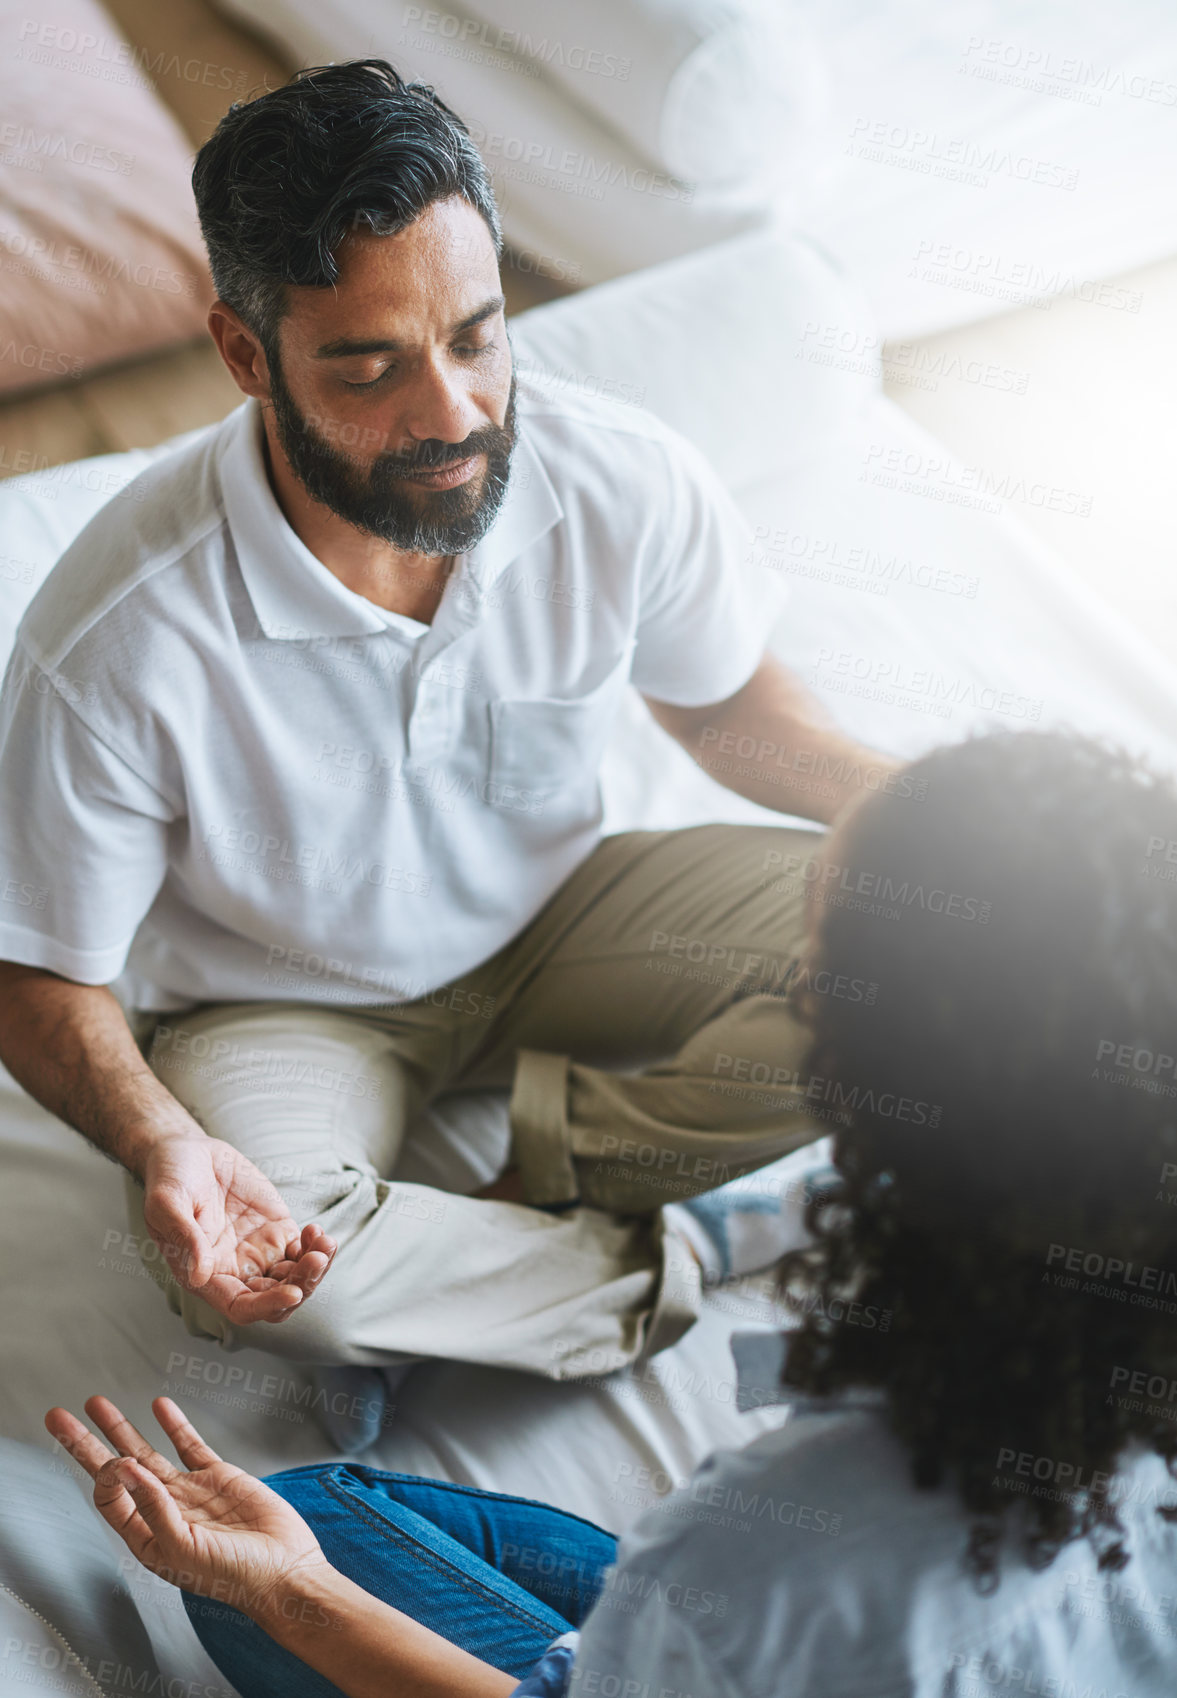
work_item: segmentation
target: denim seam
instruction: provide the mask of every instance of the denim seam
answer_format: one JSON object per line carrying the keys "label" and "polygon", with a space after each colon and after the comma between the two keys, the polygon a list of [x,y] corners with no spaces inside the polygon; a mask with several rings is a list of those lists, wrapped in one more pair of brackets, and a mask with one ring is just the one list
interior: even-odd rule
{"label": "denim seam", "polygon": [[[597,1524],[572,1512],[554,1509],[552,1505],[513,1494],[501,1493],[448,1481],[432,1479],[424,1480],[417,1476],[392,1474],[387,1476],[382,1470],[367,1470],[375,1475],[403,1480],[407,1483],[428,1485],[430,1489],[443,1491],[462,1496],[472,1496],[488,1501],[511,1504],[522,1504],[548,1512],[554,1512],[562,1518],[574,1521],[581,1525],[616,1541],[615,1536]],[[354,1473],[358,1479],[358,1469],[347,1468],[344,1464],[345,1471]],[[322,1465],[308,1465],[312,1468]]]}
{"label": "denim seam", "polygon": [[[470,1593],[494,1600],[504,1612],[510,1614],[519,1622],[536,1628],[545,1633],[551,1633],[551,1623],[530,1614],[515,1604],[503,1598],[489,1586],[462,1574],[453,1564],[448,1562],[403,1528],[392,1528],[365,1504],[347,1497],[331,1480],[324,1478],[322,1482],[325,1489],[347,1508],[363,1517],[386,1539],[391,1539],[393,1532],[416,1547],[425,1561],[437,1572],[445,1572]],[[572,1628],[565,1618],[552,1611],[565,1625],[562,1631],[568,1631]]]}

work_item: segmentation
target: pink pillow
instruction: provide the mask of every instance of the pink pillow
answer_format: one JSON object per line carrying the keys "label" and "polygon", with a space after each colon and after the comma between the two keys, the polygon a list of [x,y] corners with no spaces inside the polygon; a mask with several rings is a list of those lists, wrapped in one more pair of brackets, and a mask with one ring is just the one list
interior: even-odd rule
{"label": "pink pillow", "polygon": [[200,334],[212,295],[190,188],[191,148],[156,95],[143,62],[95,0],[57,0],[47,9],[22,0],[0,0],[0,393],[57,382]]}

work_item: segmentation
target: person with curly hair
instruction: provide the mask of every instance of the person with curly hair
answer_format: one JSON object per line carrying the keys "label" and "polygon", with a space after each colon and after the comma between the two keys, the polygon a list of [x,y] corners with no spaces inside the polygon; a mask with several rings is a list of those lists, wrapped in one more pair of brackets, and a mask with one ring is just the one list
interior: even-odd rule
{"label": "person with curly hair", "polygon": [[[788,994],[810,1031],[803,1089],[828,1138],[707,1198],[683,1205],[705,1274],[739,1273],[792,1238],[776,1272],[794,1319],[788,1331],[736,1336],[743,1400],[790,1403],[788,1421],[741,1451],[717,1454],[615,1544],[600,1528],[537,1504],[345,1465],[295,1470],[262,1485],[216,1458],[167,1399],[156,1410],[183,1463],[175,1469],[103,1398],[86,1405],[118,1456],[62,1409],[46,1422],[96,1478],[96,1504],[144,1563],[184,1586],[202,1640],[245,1698],[302,1695],[577,1693],[585,1698],[1100,1698],[1168,1698],[1177,1688],[1177,880],[1177,785],[1123,753],[1061,732],[988,735],[913,762],[922,795],[864,796],[793,876],[806,886],[810,925]],[[747,1089],[797,1089],[799,1081],[747,1078]]]}

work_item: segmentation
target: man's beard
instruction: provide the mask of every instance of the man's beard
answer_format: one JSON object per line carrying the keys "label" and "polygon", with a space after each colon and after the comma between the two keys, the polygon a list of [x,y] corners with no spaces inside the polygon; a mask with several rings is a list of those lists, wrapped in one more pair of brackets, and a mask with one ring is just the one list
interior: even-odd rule
{"label": "man's beard", "polygon": [[[472,433],[460,445],[436,439],[423,440],[408,454],[381,454],[366,468],[327,442],[298,410],[276,357],[269,360],[273,412],[279,440],[291,468],[310,495],[359,531],[379,537],[400,551],[443,557],[463,555],[481,541],[495,520],[506,492],[515,437],[515,380],[513,375],[504,425],[489,425]],[[405,488],[405,480],[416,473],[444,468],[476,455],[486,455],[486,468],[480,478],[477,473],[463,484],[447,489]]]}

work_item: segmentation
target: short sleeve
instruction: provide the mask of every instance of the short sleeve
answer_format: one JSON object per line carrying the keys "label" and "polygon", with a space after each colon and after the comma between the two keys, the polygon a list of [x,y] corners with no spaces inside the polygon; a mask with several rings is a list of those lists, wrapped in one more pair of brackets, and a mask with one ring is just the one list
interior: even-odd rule
{"label": "short sleeve", "polygon": [[168,828],[177,811],[81,718],[90,692],[80,684],[42,669],[17,647],[0,688],[0,959],[43,968],[86,984],[108,984],[120,974],[132,942],[167,873]]}
{"label": "short sleeve", "polygon": [[750,566],[752,540],[749,526],[703,456],[684,440],[669,436],[664,443],[667,471],[664,547],[653,552],[643,574],[632,682],[644,695],[679,707],[696,707],[728,699],[748,681],[764,654],[768,637],[784,603],[782,589]]}

